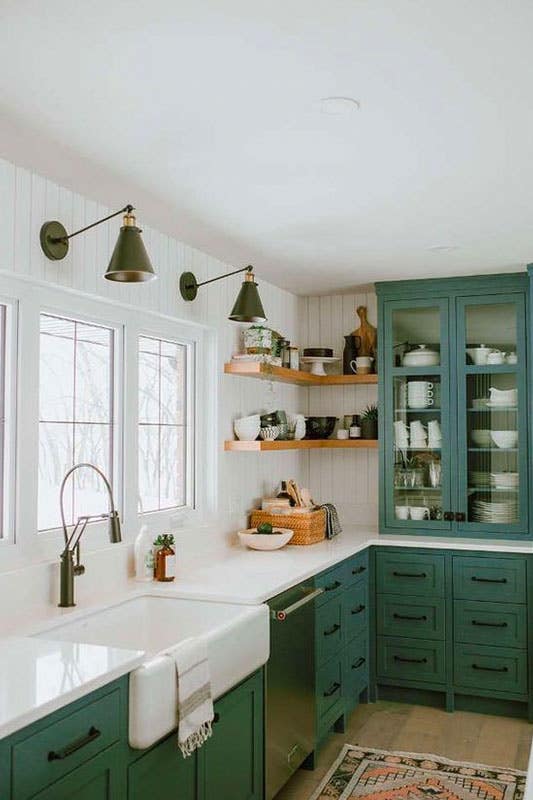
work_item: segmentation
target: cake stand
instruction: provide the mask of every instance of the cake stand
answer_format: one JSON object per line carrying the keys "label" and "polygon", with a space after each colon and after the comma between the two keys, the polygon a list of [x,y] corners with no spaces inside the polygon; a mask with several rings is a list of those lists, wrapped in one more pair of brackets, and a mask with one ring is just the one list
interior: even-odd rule
{"label": "cake stand", "polygon": [[311,365],[311,374],[318,376],[327,376],[324,367],[325,364],[331,364],[340,360],[340,357],[327,357],[309,356],[305,356],[300,359],[302,363],[309,364]]}

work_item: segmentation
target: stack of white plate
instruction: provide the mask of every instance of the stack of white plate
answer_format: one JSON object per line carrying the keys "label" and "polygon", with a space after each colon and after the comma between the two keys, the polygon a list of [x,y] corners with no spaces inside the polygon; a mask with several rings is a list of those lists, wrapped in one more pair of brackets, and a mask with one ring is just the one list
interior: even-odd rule
{"label": "stack of white plate", "polygon": [[516,489],[519,484],[519,476],[518,472],[499,472],[495,473],[491,473],[491,483],[498,489]]}
{"label": "stack of white plate", "polygon": [[496,524],[502,524],[514,522],[518,521],[518,501],[517,497],[509,498],[509,495],[492,493],[492,495],[479,495],[478,498],[473,500],[472,507],[472,520],[478,522]]}

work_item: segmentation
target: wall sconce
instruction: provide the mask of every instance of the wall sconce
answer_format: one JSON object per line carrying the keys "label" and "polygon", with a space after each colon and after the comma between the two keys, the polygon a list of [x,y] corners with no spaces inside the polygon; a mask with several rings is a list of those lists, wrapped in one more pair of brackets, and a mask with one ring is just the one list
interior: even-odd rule
{"label": "wall sconce", "polygon": [[150,280],[156,277],[141,236],[142,230],[136,226],[136,219],[133,213],[134,209],[133,205],[128,205],[122,209],[69,235],[63,225],[57,221],[48,221],[43,224],[40,231],[40,241],[43,252],[51,260],[62,260],[68,253],[70,239],[121,214],[124,214],[123,223],[109,264],[103,277],[109,280],[121,282],[141,282]]}
{"label": "wall sconce", "polygon": [[183,299],[187,301],[192,301],[197,297],[198,287],[209,284],[239,273],[246,272],[245,278],[242,284],[229,318],[230,320],[240,322],[266,322],[266,317],[255,280],[252,266],[250,265],[244,268],[198,283],[194,274],[190,272],[183,272],[180,277],[180,292]]}

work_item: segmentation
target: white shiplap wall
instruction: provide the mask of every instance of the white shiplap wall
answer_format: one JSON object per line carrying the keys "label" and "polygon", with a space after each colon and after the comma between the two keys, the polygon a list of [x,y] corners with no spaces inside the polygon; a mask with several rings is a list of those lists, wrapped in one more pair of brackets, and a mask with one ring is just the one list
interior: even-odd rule
{"label": "white shiplap wall", "polygon": [[[309,478],[313,496],[323,502],[330,501],[336,505],[344,523],[377,524],[378,502],[378,455],[376,450],[318,450],[309,453]],[[300,328],[300,340],[306,346],[333,347],[335,356],[342,358],[344,336],[355,330],[361,324],[354,310],[360,305],[367,305],[369,322],[377,327],[377,305],[375,293],[363,293],[309,297],[305,299]],[[340,418],[338,425],[343,426],[342,415],[361,412],[367,404],[377,401],[377,386],[345,386],[341,387],[315,388],[309,390],[309,413],[317,415],[334,415]],[[328,368],[328,372],[342,372],[342,360],[337,366]]]}
{"label": "white shiplap wall", "polygon": [[[295,453],[246,454],[223,453],[223,439],[232,437],[232,420],[237,416],[266,408],[270,400],[274,406],[296,411],[306,411],[307,395],[304,389],[276,384],[273,397],[269,392],[269,384],[223,375],[223,364],[239,344],[240,327],[226,320],[243,277],[237,276],[201,289],[196,302],[188,304],[178,294],[179,275],[184,270],[192,270],[200,281],[229,271],[237,265],[229,266],[143,224],[142,208],[138,209],[138,222],[144,230],[144,240],[159,279],[148,284],[128,285],[116,284],[102,279],[120,224],[120,217],[73,239],[68,257],[60,262],[49,261],[42,253],[39,243],[39,230],[44,220],[59,219],[69,232],[95,221],[113,211],[95,200],[76,194],[36,174],[0,159],[0,269],[132,304],[146,309],[214,326],[218,336],[219,405],[218,430],[213,431],[214,446],[218,448],[218,494],[220,515],[230,514],[241,524],[245,522],[245,512],[263,493],[270,493],[281,477],[293,477],[305,484],[308,480],[308,455]],[[268,284],[258,276],[262,299],[271,325],[294,341],[297,337],[304,300]],[[135,202],[135,198],[125,197],[124,202]],[[2,278],[0,274],[0,294],[2,290]]]}

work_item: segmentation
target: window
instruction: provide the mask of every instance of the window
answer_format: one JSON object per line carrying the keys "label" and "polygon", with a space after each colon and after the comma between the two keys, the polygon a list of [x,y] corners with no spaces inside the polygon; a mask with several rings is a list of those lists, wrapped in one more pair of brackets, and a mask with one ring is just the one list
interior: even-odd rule
{"label": "window", "polygon": [[186,386],[187,346],[172,341],[140,335],[138,343],[139,379],[139,424],[138,428],[139,476],[139,510],[143,513],[173,508],[186,505],[187,489],[187,431]]}
{"label": "window", "polygon": [[9,395],[8,388],[9,378],[7,366],[7,338],[8,334],[7,323],[8,307],[0,303],[0,539],[6,538],[9,518],[8,510],[10,505],[6,477],[11,471],[9,467],[9,432],[8,428],[10,423],[9,416]]}
{"label": "window", "polygon": [[[59,507],[59,489],[66,471],[77,462],[89,462],[102,469],[113,485],[114,365],[114,332],[111,328],[43,313],[40,317],[39,461],[38,526],[40,531],[59,527],[61,523]],[[65,515],[67,524],[73,524],[80,514],[101,513],[107,509],[108,500],[101,479],[91,470],[79,470],[70,481],[65,492]]]}

